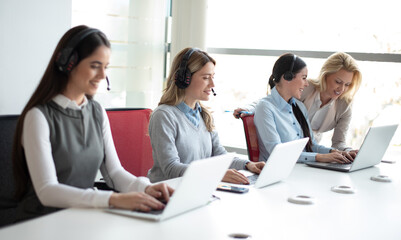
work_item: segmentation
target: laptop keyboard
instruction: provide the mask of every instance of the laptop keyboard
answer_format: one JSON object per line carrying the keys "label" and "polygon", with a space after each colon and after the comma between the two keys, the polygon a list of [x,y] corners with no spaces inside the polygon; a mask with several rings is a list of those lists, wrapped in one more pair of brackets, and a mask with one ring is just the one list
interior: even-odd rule
{"label": "laptop keyboard", "polygon": [[347,164],[335,163],[331,163],[326,166],[333,167],[343,169],[348,169],[350,168],[352,164]]}
{"label": "laptop keyboard", "polygon": [[[147,212],[142,211],[138,210],[137,212],[146,213],[146,214],[159,215],[163,213],[164,209],[159,210],[153,209],[151,211]],[[132,211],[137,211],[135,210],[134,210]]]}
{"label": "laptop keyboard", "polygon": [[[160,210],[153,209],[149,212],[147,213],[151,214],[156,215],[162,214],[165,208],[164,208]],[[168,202],[164,200],[161,200],[162,203],[166,205],[167,205]]]}
{"label": "laptop keyboard", "polygon": [[250,184],[254,184],[257,180],[259,176],[260,175],[255,174],[253,175],[251,175],[247,177],[250,183]]}

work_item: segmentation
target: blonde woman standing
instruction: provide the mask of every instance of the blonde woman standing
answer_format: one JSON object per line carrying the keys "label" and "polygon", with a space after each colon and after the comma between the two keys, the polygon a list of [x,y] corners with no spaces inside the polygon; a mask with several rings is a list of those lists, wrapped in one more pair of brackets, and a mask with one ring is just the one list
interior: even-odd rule
{"label": "blonde woman standing", "polygon": [[[325,62],[322,67],[318,78],[313,80],[308,80],[309,85],[303,89],[300,99],[304,104],[308,112],[308,118],[317,143],[320,141],[322,133],[329,131],[334,129],[332,140],[332,147],[339,150],[352,150],[346,144],[346,135],[352,115],[352,101],[361,84],[362,76],[356,61],[348,53],[338,52],[331,55]],[[253,112],[257,102],[255,102],[250,105],[245,107],[236,109],[233,114],[237,118],[246,114],[238,112],[243,111]]]}
{"label": "blonde woman standing", "polygon": [[308,70],[305,62],[299,57],[290,53],[283,55],[275,62],[269,82],[272,89],[271,93],[260,100],[256,106],[254,120],[257,132],[259,145],[260,155],[259,161],[267,161],[274,148],[277,144],[291,141],[302,138],[308,137],[309,141],[298,159],[300,163],[313,161],[320,162],[328,162],[349,163],[353,161],[356,153],[350,152],[340,151],[317,144],[312,133],[307,116],[307,110],[304,104],[299,100],[303,92],[309,85],[307,78]]}

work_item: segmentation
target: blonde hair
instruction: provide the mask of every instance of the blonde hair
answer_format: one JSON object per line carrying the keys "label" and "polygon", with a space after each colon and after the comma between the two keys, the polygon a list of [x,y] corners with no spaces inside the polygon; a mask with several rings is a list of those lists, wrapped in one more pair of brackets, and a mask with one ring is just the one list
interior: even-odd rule
{"label": "blonde hair", "polygon": [[327,76],[331,74],[335,73],[343,69],[350,72],[353,72],[353,78],[351,83],[347,90],[338,98],[343,99],[348,103],[352,101],[354,96],[358,90],[361,84],[362,80],[362,75],[358,66],[354,58],[348,54],[343,52],[337,52],[328,57],[328,58],[323,65],[320,72],[318,78],[314,80],[310,80],[310,83],[314,85],[320,92],[326,91],[327,87]]}
{"label": "blonde hair", "polygon": [[[179,69],[184,56],[191,48],[185,48],[178,53],[175,57],[172,63],[169,75],[167,81],[166,87],[163,91],[163,94],[160,100],[159,105],[165,104],[168,105],[175,106],[184,101],[185,95],[185,89],[179,89],[175,83],[175,77]],[[192,75],[198,71],[202,68],[209,62],[212,62],[215,66],[217,62],[205,52],[197,49],[192,53],[187,63],[187,67]],[[213,118],[211,113],[209,109],[205,106],[198,102],[201,108],[201,116],[205,123],[206,127],[209,132],[212,132],[214,128]]]}

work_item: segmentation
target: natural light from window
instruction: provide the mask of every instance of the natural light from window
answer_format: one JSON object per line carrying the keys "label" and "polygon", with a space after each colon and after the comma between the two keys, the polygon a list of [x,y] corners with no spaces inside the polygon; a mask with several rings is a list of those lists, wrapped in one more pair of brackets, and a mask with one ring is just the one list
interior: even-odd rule
{"label": "natural light from window", "polygon": [[[333,2],[308,0],[306,1],[219,0],[209,1],[208,16],[208,48],[231,48],[333,52],[338,51],[368,53],[401,53],[401,30],[398,26],[401,20],[395,0],[373,1],[348,1],[342,0]],[[215,82],[218,95],[208,103],[215,112],[214,116],[222,143],[227,146],[246,148],[242,122],[233,118],[231,111],[237,107],[245,105],[265,96],[272,67],[278,56],[266,56],[211,54],[217,61]],[[353,109],[353,117],[347,139],[348,145],[358,149],[369,126],[401,122],[401,62],[376,62],[357,60],[363,75],[363,83],[355,98]],[[325,59],[317,58],[303,58],[308,66],[309,78],[316,78]],[[326,133],[321,144],[331,146],[331,133]],[[401,144],[400,129],[393,139],[393,145]]]}

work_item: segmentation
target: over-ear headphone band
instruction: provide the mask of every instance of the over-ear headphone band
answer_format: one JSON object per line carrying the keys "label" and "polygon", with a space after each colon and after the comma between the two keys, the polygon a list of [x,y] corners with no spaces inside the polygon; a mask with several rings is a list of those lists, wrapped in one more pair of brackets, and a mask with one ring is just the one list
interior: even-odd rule
{"label": "over-ear headphone band", "polygon": [[60,71],[68,74],[76,63],[78,59],[73,58],[74,52],[78,44],[84,39],[91,34],[96,32],[100,32],[100,30],[93,28],[88,28],[79,32],[70,40],[68,42],[64,48],[59,52],[56,60],[56,64],[58,68]]}
{"label": "over-ear headphone band", "polygon": [[179,68],[176,73],[175,76],[175,83],[178,88],[183,89],[187,88],[189,86],[191,78],[191,73],[187,66],[190,58],[193,53],[199,49],[195,48],[190,48],[184,55],[180,63]]}
{"label": "over-ear headphone band", "polygon": [[187,66],[187,64],[191,56],[195,50],[196,49],[192,48],[190,49],[185,53],[179,67],[178,73],[180,71],[186,70]]}
{"label": "over-ear headphone band", "polygon": [[296,60],[297,57],[294,53],[290,68],[289,69],[287,72],[285,72],[283,76],[285,80],[290,81],[294,78],[293,70]]}
{"label": "over-ear headphone band", "polygon": [[293,58],[289,72],[291,72],[292,74],[293,70],[297,56],[296,56],[294,53]]}

